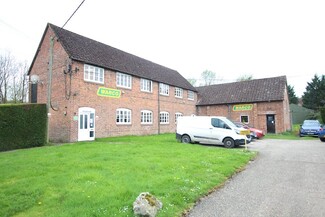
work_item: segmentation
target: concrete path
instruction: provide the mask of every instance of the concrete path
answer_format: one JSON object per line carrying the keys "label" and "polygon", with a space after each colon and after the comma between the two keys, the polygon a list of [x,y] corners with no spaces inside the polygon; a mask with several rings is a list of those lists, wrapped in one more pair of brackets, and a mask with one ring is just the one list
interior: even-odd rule
{"label": "concrete path", "polygon": [[249,149],[260,151],[257,159],[249,164],[245,170],[232,178],[225,186],[203,199],[189,212],[188,217],[226,217],[230,216],[237,217],[253,217],[257,216],[270,217],[282,216],[303,217],[325,217],[325,143],[315,140],[302,141],[284,140],[273,140],[265,139],[263,140],[258,140],[249,145]]}

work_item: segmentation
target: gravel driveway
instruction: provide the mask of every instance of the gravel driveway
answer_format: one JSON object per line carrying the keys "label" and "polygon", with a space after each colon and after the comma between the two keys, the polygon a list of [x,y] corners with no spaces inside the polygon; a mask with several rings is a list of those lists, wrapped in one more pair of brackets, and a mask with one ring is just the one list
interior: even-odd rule
{"label": "gravel driveway", "polygon": [[309,217],[325,217],[325,143],[320,142],[318,139],[312,140],[278,140],[265,139],[258,140],[248,145],[250,150],[255,150],[260,151],[257,159],[249,164],[246,169],[232,178],[225,186],[203,199],[189,212],[188,217],[213,217],[218,216],[223,217],[228,216],[241,217],[270,216],[274,217],[278,216]]}

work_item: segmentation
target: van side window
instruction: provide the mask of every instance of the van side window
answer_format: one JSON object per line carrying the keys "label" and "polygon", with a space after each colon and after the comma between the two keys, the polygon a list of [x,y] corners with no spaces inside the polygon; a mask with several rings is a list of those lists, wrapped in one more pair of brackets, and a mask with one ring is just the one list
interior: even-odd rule
{"label": "van side window", "polygon": [[216,118],[212,118],[211,121],[211,125],[214,127],[221,128],[230,129],[228,125],[223,121]]}
{"label": "van side window", "polygon": [[215,118],[212,118],[211,121],[211,125],[214,127],[218,127],[218,124],[219,120]]}

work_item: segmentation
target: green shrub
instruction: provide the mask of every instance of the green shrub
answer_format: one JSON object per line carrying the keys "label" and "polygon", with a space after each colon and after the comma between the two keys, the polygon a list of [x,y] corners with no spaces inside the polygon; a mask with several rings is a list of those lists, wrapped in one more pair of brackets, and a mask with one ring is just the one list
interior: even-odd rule
{"label": "green shrub", "polygon": [[0,151],[4,151],[16,149],[33,147],[42,146],[46,143],[46,131],[47,119],[46,104],[6,104],[0,106]]}
{"label": "green shrub", "polygon": [[320,114],[322,122],[323,123],[325,123],[325,107],[322,107],[320,110]]}

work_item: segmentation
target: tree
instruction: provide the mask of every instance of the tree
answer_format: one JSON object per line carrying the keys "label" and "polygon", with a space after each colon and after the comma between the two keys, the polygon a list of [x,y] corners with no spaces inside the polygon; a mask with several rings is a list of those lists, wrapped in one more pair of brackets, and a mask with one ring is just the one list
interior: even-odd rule
{"label": "tree", "polygon": [[9,76],[12,71],[14,71],[13,66],[14,65],[13,62],[14,62],[13,58],[10,53],[6,53],[2,55],[0,55],[0,103],[6,103],[7,101],[7,97],[9,82]]}
{"label": "tree", "polygon": [[253,76],[251,75],[245,74],[247,75],[243,75],[237,78],[237,80],[238,82],[243,81],[252,80],[253,78]]}
{"label": "tree", "polygon": [[0,54],[0,103],[4,103],[11,102],[15,103],[22,102],[26,100],[28,88],[28,82],[27,75],[28,67],[27,63],[21,63],[17,62],[13,56],[9,53]]}
{"label": "tree", "polygon": [[323,123],[325,123],[325,107],[322,107],[320,110],[320,115]]}
{"label": "tree", "polygon": [[10,85],[8,89],[8,99],[13,103],[21,103],[25,101],[27,101],[28,89],[28,77],[27,75],[28,71],[28,67],[27,62],[23,63],[19,63],[16,65],[16,69],[12,75],[11,73],[11,80]]}
{"label": "tree", "polygon": [[195,86],[197,82],[197,79],[193,78],[190,78],[186,80],[193,86]]}
{"label": "tree", "polygon": [[316,75],[314,75],[314,77],[311,82],[308,82],[307,85],[306,90],[303,94],[302,98],[303,104],[304,107],[318,111],[321,107],[324,107],[325,103],[325,76],[323,75],[319,77]]}
{"label": "tree", "polygon": [[206,70],[201,73],[201,77],[204,83],[203,85],[206,86],[213,84],[214,84],[214,83],[216,79],[216,73],[209,70]]}
{"label": "tree", "polygon": [[289,103],[292,104],[298,104],[298,98],[295,93],[294,88],[293,86],[289,85],[288,84],[287,89],[289,99]]}

